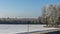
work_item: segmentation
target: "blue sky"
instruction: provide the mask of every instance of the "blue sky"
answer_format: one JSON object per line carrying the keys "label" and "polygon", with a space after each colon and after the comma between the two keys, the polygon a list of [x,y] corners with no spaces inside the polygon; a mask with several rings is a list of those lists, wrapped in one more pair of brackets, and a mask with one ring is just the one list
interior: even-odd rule
{"label": "blue sky", "polygon": [[0,17],[24,17],[22,18],[29,17],[27,18],[34,17],[35,18],[41,16],[42,12],[43,5],[44,6],[51,4],[55,4],[60,3],[60,0],[0,0]]}

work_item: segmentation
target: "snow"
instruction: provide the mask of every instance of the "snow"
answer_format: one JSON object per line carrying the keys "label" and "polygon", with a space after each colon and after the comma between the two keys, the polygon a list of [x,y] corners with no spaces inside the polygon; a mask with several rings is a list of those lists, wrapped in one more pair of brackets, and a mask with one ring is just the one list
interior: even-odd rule
{"label": "snow", "polygon": [[8,34],[21,33],[26,32],[30,31],[28,32],[39,31],[46,30],[55,29],[59,29],[57,28],[48,28],[42,27],[46,25],[29,25],[29,31],[28,29],[28,25],[3,25],[5,24],[1,25],[0,23],[0,34]]}

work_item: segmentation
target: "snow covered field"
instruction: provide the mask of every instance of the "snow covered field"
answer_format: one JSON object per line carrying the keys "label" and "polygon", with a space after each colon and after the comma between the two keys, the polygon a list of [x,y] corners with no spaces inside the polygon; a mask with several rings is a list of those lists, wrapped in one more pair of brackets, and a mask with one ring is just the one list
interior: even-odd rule
{"label": "snow covered field", "polygon": [[[18,25],[8,25],[0,24],[0,34],[12,34],[17,33],[28,32],[28,25],[20,25],[22,24]],[[42,27],[45,25],[29,25],[29,32],[35,31],[39,31],[52,29],[58,29],[56,28],[46,28]]]}

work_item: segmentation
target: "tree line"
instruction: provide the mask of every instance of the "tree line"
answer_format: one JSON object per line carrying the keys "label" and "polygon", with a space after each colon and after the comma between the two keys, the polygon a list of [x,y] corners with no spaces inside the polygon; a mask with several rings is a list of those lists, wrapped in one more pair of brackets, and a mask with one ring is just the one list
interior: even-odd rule
{"label": "tree line", "polygon": [[40,22],[40,18],[39,20],[34,18],[35,19],[29,18],[20,18],[22,19],[18,18],[20,19],[16,18],[0,18],[0,24],[43,24]]}

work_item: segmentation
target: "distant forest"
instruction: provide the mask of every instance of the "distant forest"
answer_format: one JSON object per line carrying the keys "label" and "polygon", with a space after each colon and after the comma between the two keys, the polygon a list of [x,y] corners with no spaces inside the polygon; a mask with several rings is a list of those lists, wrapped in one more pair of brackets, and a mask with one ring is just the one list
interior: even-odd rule
{"label": "distant forest", "polygon": [[0,18],[0,24],[45,24],[43,23],[42,23],[40,17],[38,19],[36,18],[37,19],[33,18],[11,18],[7,17],[9,18]]}

